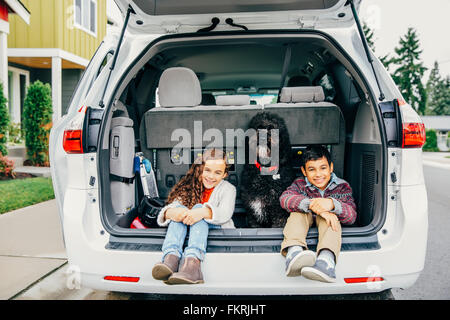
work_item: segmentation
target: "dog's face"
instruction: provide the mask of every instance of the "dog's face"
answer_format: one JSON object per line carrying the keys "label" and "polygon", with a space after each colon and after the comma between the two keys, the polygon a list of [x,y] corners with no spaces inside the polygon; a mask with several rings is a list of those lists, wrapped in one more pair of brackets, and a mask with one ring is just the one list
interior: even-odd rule
{"label": "dog's face", "polygon": [[[290,157],[291,149],[289,135],[284,119],[275,114],[268,112],[261,112],[253,117],[249,124],[249,128],[253,130],[252,135],[249,136],[249,154],[248,163],[253,164],[257,163],[266,169],[282,166],[290,163]],[[278,173],[275,171],[270,171],[270,175]]]}
{"label": "dog's face", "polygon": [[270,163],[272,156],[274,155],[272,150],[278,150],[279,142],[279,136],[274,129],[259,129],[250,137],[249,144],[252,149],[251,151],[255,152],[259,162],[263,164]]}

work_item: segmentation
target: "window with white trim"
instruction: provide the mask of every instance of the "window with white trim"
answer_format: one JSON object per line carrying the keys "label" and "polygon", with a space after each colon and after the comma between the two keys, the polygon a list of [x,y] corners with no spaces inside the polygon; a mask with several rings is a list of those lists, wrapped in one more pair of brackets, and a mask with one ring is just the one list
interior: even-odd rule
{"label": "window with white trim", "polygon": [[96,37],[97,35],[97,0],[74,0],[75,13],[74,26]]}

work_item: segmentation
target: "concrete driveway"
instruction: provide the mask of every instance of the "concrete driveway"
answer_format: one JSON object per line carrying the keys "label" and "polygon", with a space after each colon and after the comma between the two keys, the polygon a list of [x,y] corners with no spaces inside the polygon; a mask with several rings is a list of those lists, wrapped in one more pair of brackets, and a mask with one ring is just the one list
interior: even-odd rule
{"label": "concrete driveway", "polygon": [[56,200],[52,200],[0,215],[0,299],[10,299],[14,297],[60,267],[65,264],[67,260],[63,240]]}

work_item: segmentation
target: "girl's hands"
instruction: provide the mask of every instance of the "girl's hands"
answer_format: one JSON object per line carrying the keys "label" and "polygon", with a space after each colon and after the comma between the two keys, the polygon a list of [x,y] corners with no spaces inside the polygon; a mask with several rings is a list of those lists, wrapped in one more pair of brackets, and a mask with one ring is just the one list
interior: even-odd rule
{"label": "girl's hands", "polygon": [[182,222],[187,225],[192,225],[201,220],[205,218],[210,218],[211,216],[211,210],[207,207],[201,207],[203,208],[199,208],[188,210]]}
{"label": "girl's hands", "polygon": [[168,209],[165,213],[165,218],[177,222],[182,222],[185,218],[189,210],[188,209],[183,207],[184,208],[172,208]]}

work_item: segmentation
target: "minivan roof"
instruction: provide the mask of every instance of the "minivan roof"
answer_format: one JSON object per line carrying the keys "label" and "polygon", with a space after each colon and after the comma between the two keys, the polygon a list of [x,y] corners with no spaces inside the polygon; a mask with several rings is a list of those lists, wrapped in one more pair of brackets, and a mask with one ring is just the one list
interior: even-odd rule
{"label": "minivan roof", "polygon": [[[124,17],[130,4],[135,13],[131,16],[140,21],[137,26],[132,23],[129,28],[138,30],[140,25],[142,31],[151,25],[154,33],[169,33],[192,31],[183,27],[190,27],[198,29],[210,26],[212,17],[218,17],[221,22],[216,30],[230,30],[231,26],[225,23],[226,18],[232,18],[236,24],[244,25],[252,30],[259,29],[286,29],[343,27],[348,26],[354,22],[351,10],[347,0],[231,0],[225,1],[218,0],[115,0]],[[362,0],[354,0],[355,5],[358,9]],[[160,31],[154,28],[161,26]],[[172,25],[169,31],[167,25]],[[173,25],[178,25],[175,29]]]}

